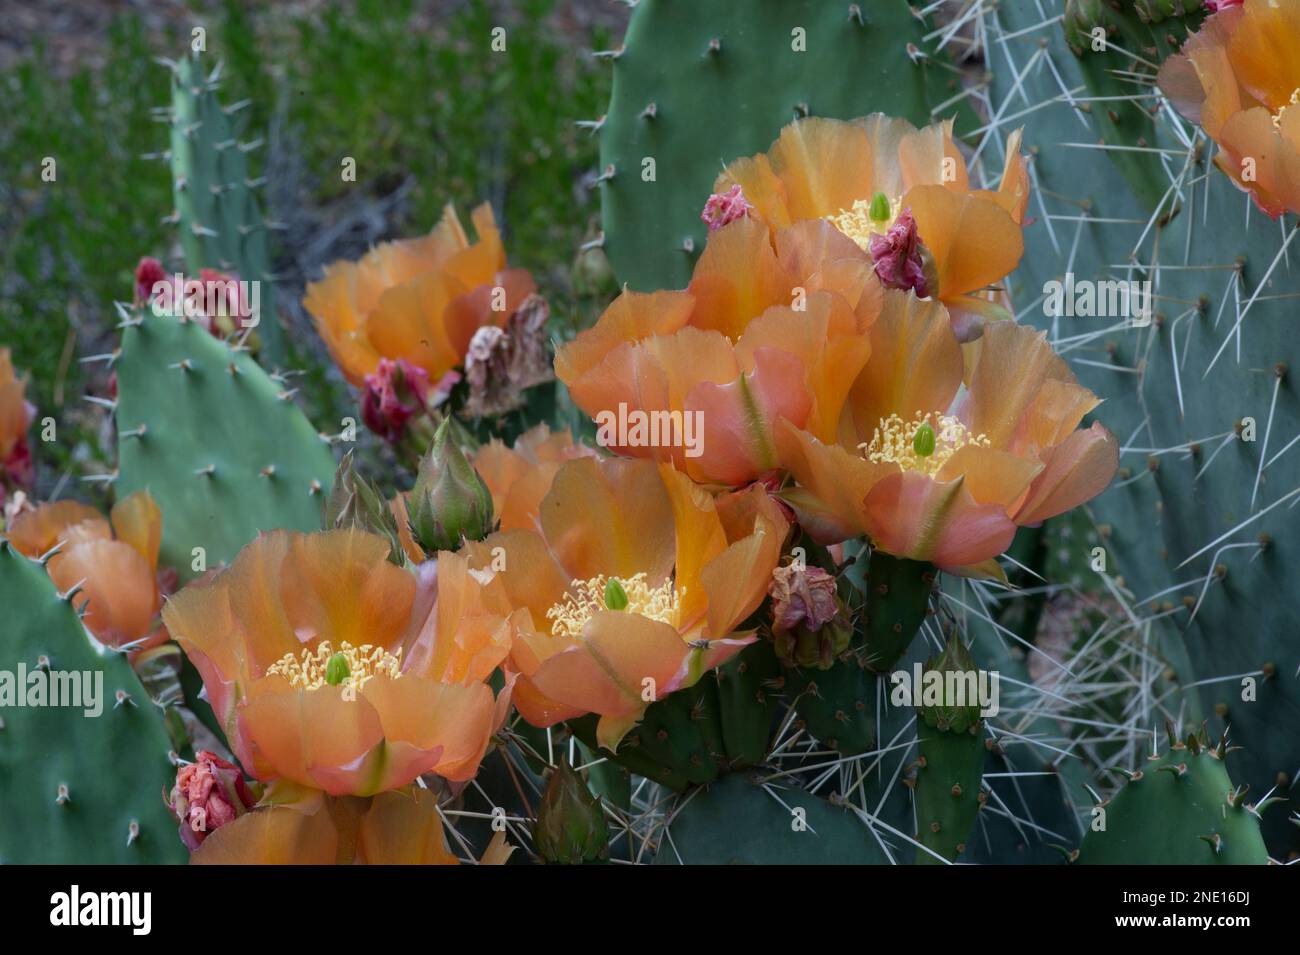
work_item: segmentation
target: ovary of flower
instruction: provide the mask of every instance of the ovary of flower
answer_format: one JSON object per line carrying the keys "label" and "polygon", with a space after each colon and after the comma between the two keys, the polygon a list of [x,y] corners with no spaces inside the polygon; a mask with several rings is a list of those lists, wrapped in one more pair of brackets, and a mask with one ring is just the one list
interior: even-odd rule
{"label": "ovary of flower", "polygon": [[267,675],[277,674],[287,679],[294,688],[315,690],[327,684],[327,672],[329,661],[338,652],[347,660],[348,674],[341,684],[359,690],[371,679],[380,675],[395,679],[401,676],[400,665],[401,649],[395,654],[369,644],[354,647],[344,640],[336,652],[328,641],[323,641],[313,650],[303,649],[299,658],[290,652],[268,668]]}
{"label": "ovary of flower", "polygon": [[841,209],[838,214],[825,216],[826,220],[865,251],[869,251],[870,239],[872,235],[885,235],[898,217],[902,207],[902,196],[890,198],[888,217],[883,219],[872,219],[872,198],[855,200],[849,210]]}
{"label": "ovary of flower", "polygon": [[[915,471],[933,476],[958,449],[968,445],[990,447],[990,439],[982,434],[974,435],[956,418],[943,415],[933,415],[918,411],[911,421],[905,421],[895,413],[878,423],[870,442],[858,445],[870,462],[880,464],[893,463],[905,471]],[[927,455],[918,454],[914,444],[918,428],[927,423],[932,427],[935,437],[933,453]]]}
{"label": "ovary of flower", "polygon": [[[573,580],[563,600],[549,609],[546,615],[552,622],[552,635],[575,638],[581,635],[584,626],[595,614],[607,610],[605,599],[608,578],[603,574],[584,580]],[[635,613],[673,626],[677,626],[678,600],[686,592],[684,587],[679,594],[670,578],[656,587],[649,586],[644,571],[628,578],[619,578],[628,601],[622,612]]]}
{"label": "ovary of flower", "polygon": [[1282,117],[1286,110],[1293,106],[1300,105],[1300,86],[1294,90],[1290,96],[1289,103],[1280,107],[1272,116],[1272,122],[1275,128],[1280,130]]}

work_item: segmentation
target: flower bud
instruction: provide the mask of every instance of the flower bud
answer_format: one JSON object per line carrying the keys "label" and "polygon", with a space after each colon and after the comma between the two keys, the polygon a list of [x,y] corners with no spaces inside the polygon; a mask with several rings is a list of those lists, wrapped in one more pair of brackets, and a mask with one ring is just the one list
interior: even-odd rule
{"label": "flower bud", "polygon": [[180,823],[179,832],[182,840],[190,851],[195,850],[212,831],[233,821],[256,804],[257,800],[238,767],[209,751],[199,751],[194,762],[180,767],[167,804]]}
{"label": "flower bud", "polygon": [[539,855],[548,863],[577,864],[607,859],[609,847],[609,832],[600,798],[592,794],[580,774],[562,757],[551,776],[539,807],[533,833],[535,847]]}
{"label": "flower bud", "polygon": [[818,567],[803,567],[793,564],[774,569],[769,591],[773,601],[773,632],[776,654],[788,666],[827,668],[848,648],[852,635],[852,628],[846,611],[837,595],[835,577]]}
{"label": "flower bud", "polygon": [[937,699],[930,699],[930,673],[972,673],[976,679],[957,681],[967,686],[978,686],[978,672],[966,646],[954,630],[949,638],[944,650],[938,657],[929,659],[924,668],[921,687],[913,690],[914,702],[918,709],[918,717],[931,727],[958,733],[970,731],[979,723],[981,707],[978,699],[947,699],[949,682],[945,677]]}
{"label": "flower bud", "polygon": [[399,566],[403,564],[403,548],[396,518],[377,489],[355,473],[353,466],[353,453],[350,449],[339,464],[331,491],[322,504],[321,528],[327,530],[354,527],[387,538],[390,546],[389,560]]}
{"label": "flower bud", "polygon": [[451,419],[447,418],[438,428],[433,444],[421,463],[408,506],[410,532],[417,544],[428,554],[441,550],[455,550],[463,540],[480,540],[493,530],[493,505],[489,489],[451,437]]}

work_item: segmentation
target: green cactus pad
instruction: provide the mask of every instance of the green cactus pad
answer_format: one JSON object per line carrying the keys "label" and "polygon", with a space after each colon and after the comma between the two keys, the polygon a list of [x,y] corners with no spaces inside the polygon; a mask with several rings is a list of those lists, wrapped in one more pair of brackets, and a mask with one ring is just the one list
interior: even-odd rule
{"label": "green cactus pad", "polygon": [[1077,861],[1083,864],[1139,865],[1144,864],[1197,865],[1267,864],[1268,858],[1257,817],[1244,794],[1234,790],[1219,749],[1211,748],[1204,736],[1192,735],[1147,762],[1109,801],[1101,805],[1082,844]]}
{"label": "green cactus pad", "polygon": [[[1300,760],[1300,738],[1279,728],[1300,725],[1300,644],[1283,636],[1295,632],[1300,609],[1292,579],[1300,548],[1293,532],[1295,495],[1300,487],[1300,451],[1290,443],[1300,431],[1300,404],[1293,382],[1296,359],[1293,319],[1295,216],[1271,223],[1209,160],[1214,153],[1200,131],[1167,108],[1155,114],[1152,147],[1175,200],[1176,215],[1154,217],[1111,163],[1097,162],[1096,142],[1106,139],[1097,114],[1073,106],[1062,91],[1088,87],[1059,25],[1045,24],[1031,5],[1002,4],[994,16],[1001,30],[1015,37],[1001,44],[1009,62],[1026,73],[1019,81],[1010,70],[993,74],[994,107],[1042,104],[1025,117],[1025,146],[1034,157],[1035,221],[1026,228],[1026,256],[1008,284],[1021,321],[1048,328],[1082,383],[1107,400],[1093,414],[1120,439],[1122,467],[1112,488],[1089,504],[1106,555],[1108,580],[1129,603],[1137,627],[1151,627],[1152,644],[1175,644],[1194,668],[1181,679],[1196,684],[1215,733],[1228,723],[1243,749],[1227,758],[1234,777],[1258,792],[1287,791]],[[1151,280],[1155,300],[1149,325],[1114,317],[1051,317],[1042,310],[1045,282],[1062,280],[1068,267],[1077,281]],[[1264,816],[1265,837],[1278,856],[1300,847],[1300,830],[1274,814]],[[1139,103],[1148,104],[1155,89],[1141,86]]]}
{"label": "green cactus pad", "polygon": [[796,668],[786,671],[786,696],[794,701],[795,710],[808,733],[824,745],[844,755],[857,755],[874,749],[877,744],[876,714],[878,704],[879,676],[861,665],[855,654],[849,653],[825,670]]}
{"label": "green cactus pad", "polygon": [[782,670],[769,641],[759,640],[705,678],[715,680],[726,755],[730,769],[762,763],[769,751]]}
{"label": "green cactus pad", "polygon": [[[802,114],[848,119],[879,111],[923,125],[932,121],[931,107],[947,100],[963,104],[956,74],[926,55],[925,26],[905,0],[874,0],[870,4],[828,3],[821,0],[755,0],[718,4],[641,0],[634,10],[622,48],[613,55],[613,93],[608,111],[600,125],[601,198],[605,248],[619,280],[637,290],[684,287],[708,233],[698,217],[724,164],[768,149],[783,126]],[[653,181],[648,181],[647,159],[655,165]]]}
{"label": "green cactus pad", "polygon": [[80,706],[0,706],[0,863],[78,864],[183,863],[188,856],[162,798],[176,775],[168,757],[170,745],[162,717],[122,655],[92,643],[70,602],[61,598],[40,563],[26,559],[0,540],[0,602],[7,619],[0,641],[0,668],[16,675],[21,663],[32,674],[44,658],[52,671],[102,674],[101,713],[89,717]]}
{"label": "green cactus pad", "polygon": [[894,557],[877,550],[870,555],[866,579],[867,612],[863,622],[866,666],[878,672],[888,672],[907,650],[927,615],[929,598],[937,575],[935,568],[929,563]]}
{"label": "green cactus pad", "polygon": [[838,807],[819,797],[771,784],[767,789],[744,773],[731,773],[703,789],[684,794],[669,812],[670,821],[655,858],[655,864],[673,865],[766,864],[886,864],[888,860],[875,835],[851,809]]}
{"label": "green cactus pad", "polygon": [[186,57],[174,66],[172,84],[170,156],[177,223],[188,271],[196,276],[202,267],[237,273],[241,281],[259,281],[261,319],[255,331],[271,362],[284,361],[285,338],[275,308],[268,229],[260,211],[248,159],[251,144],[240,140],[232,118],[238,107],[223,107],[217,96],[218,69],[208,73],[196,59]]}
{"label": "green cactus pad", "polygon": [[319,527],[322,497],[329,492],[335,468],[331,449],[293,403],[291,387],[268,376],[249,356],[212,337],[199,326],[138,309],[124,330],[118,363],[119,494],[148,489],[164,515],[161,562],[177,567],[183,581],[197,575],[193,548],[202,547],[208,568],[229,560],[260,531],[281,528],[311,532]]}

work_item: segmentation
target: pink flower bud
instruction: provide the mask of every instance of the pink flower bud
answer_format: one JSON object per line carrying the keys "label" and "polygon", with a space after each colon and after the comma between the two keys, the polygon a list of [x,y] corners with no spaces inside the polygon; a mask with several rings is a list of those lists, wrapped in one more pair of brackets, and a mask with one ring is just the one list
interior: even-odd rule
{"label": "pink flower bud", "polygon": [[430,390],[429,378],[425,370],[401,358],[396,360],[380,359],[377,371],[365,377],[365,391],[362,401],[362,418],[370,429],[390,443],[395,443],[403,437],[409,420],[426,409]]}
{"label": "pink flower bud", "polygon": [[747,201],[739,184],[734,184],[726,194],[712,194],[707,201],[701,214],[701,220],[707,224],[710,232],[714,232],[724,226],[749,214],[753,208]]}
{"label": "pink flower bud", "polygon": [[905,290],[912,289],[921,297],[927,297],[930,292],[925,274],[920,241],[915,221],[909,209],[903,209],[885,236],[873,234],[869,242],[869,251],[875,263],[875,272],[886,287]]}
{"label": "pink flower bud", "polygon": [[135,305],[142,305],[148,303],[152,297],[155,285],[161,281],[166,281],[168,277],[159,260],[152,257],[141,257],[135,271]]}
{"label": "pink flower bud", "polygon": [[210,832],[233,821],[256,804],[256,799],[238,767],[209,751],[200,751],[194,762],[180,768],[167,803],[180,824],[179,831],[182,840],[191,851],[197,848]]}
{"label": "pink flower bud", "polygon": [[1231,7],[1240,6],[1244,3],[1244,0],[1205,0],[1205,4],[1208,9],[1213,12],[1217,12]]}

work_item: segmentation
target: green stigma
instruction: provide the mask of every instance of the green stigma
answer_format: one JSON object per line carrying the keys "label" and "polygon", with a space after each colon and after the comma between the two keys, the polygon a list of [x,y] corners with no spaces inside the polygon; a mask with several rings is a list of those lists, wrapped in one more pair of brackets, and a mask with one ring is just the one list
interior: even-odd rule
{"label": "green stigma", "polygon": [[885,222],[891,217],[891,204],[885,193],[881,192],[876,192],[871,201],[869,212],[870,219],[875,222]]}
{"label": "green stigma", "polygon": [[934,453],[936,445],[936,434],[928,422],[923,422],[915,432],[912,443],[914,452],[919,456],[924,458],[930,456]]}
{"label": "green stigma", "polygon": [[326,682],[332,686],[337,686],[350,676],[350,668],[346,656],[341,651],[331,656],[327,663],[326,672]]}
{"label": "green stigma", "polygon": [[618,611],[625,609],[628,605],[629,599],[625,589],[617,578],[610,578],[605,585],[604,596],[605,605],[608,609]]}

